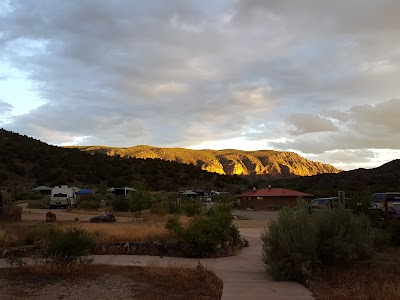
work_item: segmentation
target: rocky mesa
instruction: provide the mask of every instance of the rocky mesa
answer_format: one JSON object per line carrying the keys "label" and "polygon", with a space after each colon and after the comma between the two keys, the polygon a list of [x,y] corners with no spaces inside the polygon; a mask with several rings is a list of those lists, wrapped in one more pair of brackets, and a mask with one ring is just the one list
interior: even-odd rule
{"label": "rocky mesa", "polygon": [[330,165],[308,160],[293,152],[283,152],[270,150],[247,151],[230,149],[224,150],[195,150],[183,148],[163,148],[144,145],[139,146],[127,147],[87,146],[75,147],[83,151],[92,153],[102,153],[111,156],[130,157],[135,158],[152,159],[156,158],[168,161],[176,161],[180,163],[191,164],[201,167],[201,169],[222,174],[235,175],[264,175],[268,178],[274,179],[283,178],[290,178],[298,176],[308,176],[327,173],[338,173],[341,171]]}

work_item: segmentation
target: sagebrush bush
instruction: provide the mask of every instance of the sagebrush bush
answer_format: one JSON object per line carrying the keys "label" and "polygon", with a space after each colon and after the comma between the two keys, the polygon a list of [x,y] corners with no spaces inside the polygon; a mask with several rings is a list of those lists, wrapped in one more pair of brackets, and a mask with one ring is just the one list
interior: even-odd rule
{"label": "sagebrush bush", "polygon": [[369,218],[363,215],[354,215],[348,210],[341,208],[321,210],[311,215],[307,210],[296,210],[285,208],[281,212],[277,220],[271,221],[261,237],[263,243],[262,258],[267,269],[275,280],[291,280],[302,281],[311,275],[314,269],[323,265],[336,264],[345,264],[352,261],[360,260],[370,257],[374,252],[375,230],[371,225]]}
{"label": "sagebrush bush", "polygon": [[54,228],[49,231],[47,242],[42,249],[41,256],[55,263],[61,264],[74,262],[83,257],[88,255],[93,247],[96,245],[97,238],[95,234],[89,232],[81,228],[72,227],[65,230]]}

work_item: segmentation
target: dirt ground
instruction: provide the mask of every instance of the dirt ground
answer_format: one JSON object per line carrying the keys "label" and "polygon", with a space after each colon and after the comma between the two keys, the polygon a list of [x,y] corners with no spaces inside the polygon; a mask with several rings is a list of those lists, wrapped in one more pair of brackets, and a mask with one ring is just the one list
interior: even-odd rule
{"label": "dirt ground", "polygon": [[222,292],[222,281],[210,272],[202,270],[178,268],[137,267],[105,266],[92,265],[83,269],[64,272],[57,270],[37,267],[30,270],[19,268],[0,270],[0,298],[10,300],[85,300],[89,299],[104,300],[114,299],[127,300],[163,299],[167,300],[194,299],[192,300],[220,299]]}
{"label": "dirt ground", "polygon": [[[22,217],[22,221],[45,221],[47,212],[51,211],[57,215],[57,221],[74,221],[76,217],[82,222],[88,222],[92,216],[100,213],[100,211],[80,211],[78,210],[68,211],[65,209],[32,209],[28,208],[26,203],[19,204],[23,209]],[[277,218],[279,212],[275,211],[254,211],[238,210],[234,210],[232,213],[238,218],[233,223],[239,228],[263,228],[268,225],[269,221]],[[132,222],[132,218],[128,217],[120,216],[116,216],[117,222]]]}

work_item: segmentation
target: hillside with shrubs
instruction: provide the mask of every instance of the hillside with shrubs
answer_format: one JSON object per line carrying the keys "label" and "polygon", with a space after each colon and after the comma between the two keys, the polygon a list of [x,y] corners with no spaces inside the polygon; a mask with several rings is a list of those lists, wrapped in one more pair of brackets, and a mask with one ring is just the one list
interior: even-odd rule
{"label": "hillside with shrubs", "polygon": [[370,169],[365,169],[361,168],[356,170],[344,171],[337,174],[322,174],[305,177],[300,177],[289,179],[284,179],[271,181],[272,185],[284,187],[302,191],[313,194],[316,196],[336,195],[338,190],[342,190],[348,192],[352,192],[366,190],[370,193],[381,192],[396,191],[400,191],[400,160],[399,159],[386,163],[379,167]]}
{"label": "hillside with shrubs", "polygon": [[77,149],[65,148],[49,145],[33,138],[1,129],[0,134],[0,190],[16,189],[17,188],[28,189],[38,185],[47,185],[52,186],[64,184],[83,186],[97,186],[104,182],[109,186],[128,186],[134,181],[144,182],[148,190],[157,190],[176,191],[187,188],[199,188],[232,191],[239,188],[248,189],[248,181],[238,176],[223,175],[216,173],[212,173],[190,164],[184,164],[174,161],[165,161],[161,159],[123,158],[119,156],[109,156],[99,153],[90,154]]}

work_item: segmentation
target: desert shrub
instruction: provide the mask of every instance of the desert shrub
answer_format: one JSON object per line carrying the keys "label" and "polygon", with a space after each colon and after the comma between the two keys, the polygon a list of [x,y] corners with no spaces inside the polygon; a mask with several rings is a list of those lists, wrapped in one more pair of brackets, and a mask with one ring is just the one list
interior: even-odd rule
{"label": "desert shrub", "polygon": [[7,229],[6,230],[0,229],[0,249],[8,247],[13,246],[16,244],[17,238],[13,233],[11,230]]}
{"label": "desert shrub", "polygon": [[198,216],[190,221],[187,227],[183,227],[178,218],[174,217],[169,218],[166,225],[166,228],[172,231],[183,244],[185,255],[189,257],[206,257],[216,252],[217,248],[225,242],[232,242],[237,244],[240,240],[240,235],[238,230],[232,223],[233,217],[228,209],[223,208],[219,209],[214,209],[209,216]]}
{"label": "desert shrub", "polygon": [[182,224],[180,222],[178,217],[176,216],[172,216],[168,218],[167,221],[165,228],[169,230],[171,230],[176,233],[181,230],[182,230]]}
{"label": "desert shrub", "polygon": [[23,236],[24,244],[28,245],[39,244],[37,245],[42,245],[48,238],[50,231],[54,229],[54,225],[50,223],[46,223],[45,225],[41,226],[34,226],[29,228],[25,233],[24,238]]}
{"label": "desert shrub", "polygon": [[129,210],[135,212],[135,211],[139,211],[149,209],[152,207],[152,203],[150,195],[146,192],[138,191],[136,192],[130,193],[127,199],[129,204]]}
{"label": "desert shrub", "polygon": [[351,261],[362,260],[371,256],[374,252],[374,245],[375,231],[369,219],[364,215],[354,215],[350,210],[340,209],[329,209],[325,210],[320,214],[318,213],[313,216],[316,220],[316,224],[319,230],[319,242],[318,246],[319,258],[323,264],[345,264]]}
{"label": "desert shrub", "polygon": [[151,212],[158,215],[162,216],[167,214],[169,213],[169,209],[168,204],[170,204],[166,201],[160,201],[152,204],[151,208]]}
{"label": "desert shrub", "polygon": [[42,257],[49,259],[52,262],[59,264],[72,263],[89,254],[90,250],[95,246],[97,238],[95,234],[89,232],[81,228],[72,227],[64,231],[64,230],[54,228],[49,231],[47,242],[42,249],[41,253]]}
{"label": "desert shrub", "polygon": [[45,208],[49,206],[49,200],[50,200],[48,196],[46,196],[38,200],[34,200],[28,201],[27,207],[30,208],[37,209],[41,209]]}
{"label": "desert shrub", "polygon": [[129,209],[129,205],[128,200],[124,197],[117,197],[111,200],[111,205],[113,209],[113,210],[118,211],[128,211]]}
{"label": "desert shrub", "polygon": [[184,201],[181,205],[181,209],[185,212],[187,216],[193,216],[197,215],[201,213],[203,209],[203,205],[198,201]]}
{"label": "desert shrub", "polygon": [[172,214],[177,214],[181,213],[181,206],[174,202],[170,202],[168,203],[169,213]]}
{"label": "desert shrub", "polygon": [[184,245],[184,251],[187,256],[192,257],[204,257],[211,253],[215,252],[216,249],[220,241],[218,234],[219,230],[212,223],[209,218],[203,217],[197,217],[190,222],[189,226],[182,234]]}
{"label": "desert shrub", "polygon": [[363,215],[354,215],[348,210],[342,208],[322,210],[310,215],[306,210],[295,210],[287,208],[282,210],[277,220],[271,221],[268,228],[261,236],[263,243],[262,259],[273,278],[277,280],[291,280],[302,281],[311,275],[314,269],[323,265],[340,264],[345,264],[352,261],[360,260],[370,257],[374,252],[375,230],[371,225],[369,218]]}
{"label": "desert shrub", "polygon": [[99,201],[93,200],[84,200],[79,202],[79,208],[91,210],[93,210],[97,209],[101,207],[101,203]]}
{"label": "desert shrub", "polygon": [[315,261],[317,260],[316,255],[318,244],[318,230],[314,225],[310,216],[306,210],[298,211],[287,209],[283,209],[279,215],[278,220],[270,222],[267,230],[262,234],[261,238],[263,242],[262,258],[271,276],[276,280],[299,280],[303,278],[305,274],[311,273]]}
{"label": "desert shrub", "polygon": [[11,204],[15,202],[15,198],[13,198],[13,196],[7,191],[2,191],[3,197],[3,203],[6,204]]}

